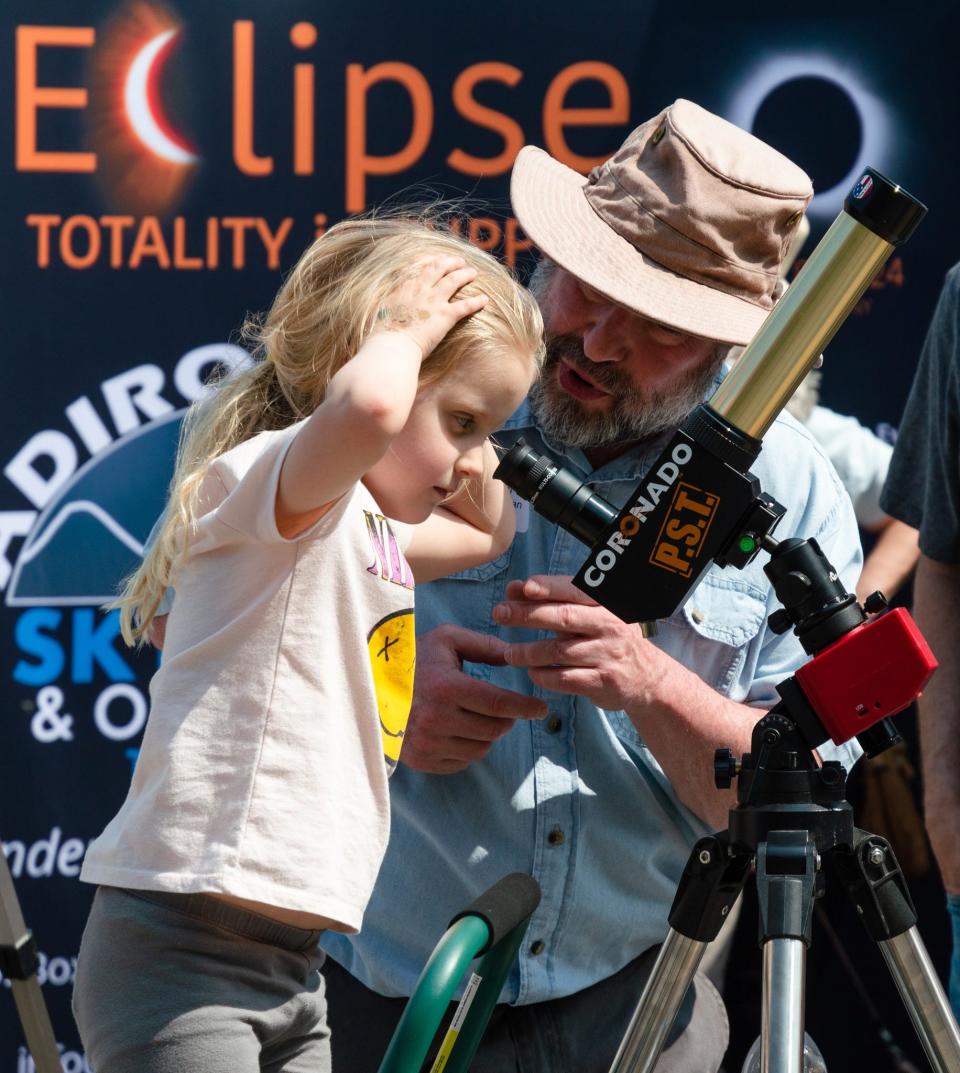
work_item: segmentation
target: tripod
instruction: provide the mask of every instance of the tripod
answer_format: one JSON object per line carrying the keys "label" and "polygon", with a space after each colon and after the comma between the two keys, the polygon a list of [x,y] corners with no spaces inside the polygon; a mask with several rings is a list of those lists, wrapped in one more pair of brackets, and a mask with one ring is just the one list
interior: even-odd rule
{"label": "tripod", "polygon": [[26,928],[5,856],[0,851],[0,970],[11,983],[11,988],[28,1046],[38,1073],[61,1073],[61,1064],[54,1034],[36,975],[38,965],[37,948],[31,932]]}
{"label": "tripod", "polygon": [[[844,799],[846,772],[838,761],[819,763],[813,751],[830,736],[838,745],[856,735],[868,755],[875,755],[900,740],[889,717],[916,697],[936,663],[906,612],[898,610],[869,622],[853,596],[842,591],[835,573],[814,540],[775,541],[766,535],[760,545],[772,554],[765,569],[784,608],[771,616],[770,626],[779,633],[793,627],[812,660],[777,688],[782,700],[753,727],[750,751],[738,761],[728,749],[717,750],[714,775],[718,788],[727,788],[737,779],[737,805],[729,811],[729,829],[698,841],[690,854],[669,915],[670,930],[611,1068],[611,1073],[650,1073],[702,956],[739,895],[755,862],[763,954],[761,1066],[763,1073],[802,1073],[805,962],[815,898],[823,893],[826,870],[843,884],[868,932],[878,944],[933,1068],[939,1073],[960,1072],[960,1032],[916,928],[916,914],[892,848],[885,839],[855,828],[851,806]],[[866,601],[866,611],[880,611],[886,602],[876,593]]]}

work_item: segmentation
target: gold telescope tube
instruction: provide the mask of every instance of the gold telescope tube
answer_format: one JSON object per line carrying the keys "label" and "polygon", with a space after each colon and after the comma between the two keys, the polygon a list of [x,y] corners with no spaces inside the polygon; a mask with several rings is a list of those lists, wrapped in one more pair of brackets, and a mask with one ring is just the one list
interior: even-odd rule
{"label": "gold telescope tube", "polygon": [[[907,239],[925,212],[925,206],[869,168],[802,269],[708,403],[710,409],[745,434],[761,439],[881,268],[897,244]],[[881,213],[875,214],[852,201],[865,183],[872,201],[880,194]]]}

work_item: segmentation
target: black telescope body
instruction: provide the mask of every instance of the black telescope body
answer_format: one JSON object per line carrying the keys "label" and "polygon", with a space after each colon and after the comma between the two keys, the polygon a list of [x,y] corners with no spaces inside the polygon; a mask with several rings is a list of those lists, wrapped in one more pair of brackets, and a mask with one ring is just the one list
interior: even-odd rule
{"label": "black telescope body", "polygon": [[670,616],[688,597],[711,563],[741,568],[750,563],[785,511],[761,489],[750,468],[761,450],[762,437],[894,249],[911,235],[927,209],[894,183],[868,167],[852,189],[841,212],[709,403],[699,406],[676,433],[622,508],[612,506],[547,456],[539,456],[520,440],[501,460],[495,474],[537,510],[590,546],[590,554],[574,580],[578,587],[626,622],[650,622]]}

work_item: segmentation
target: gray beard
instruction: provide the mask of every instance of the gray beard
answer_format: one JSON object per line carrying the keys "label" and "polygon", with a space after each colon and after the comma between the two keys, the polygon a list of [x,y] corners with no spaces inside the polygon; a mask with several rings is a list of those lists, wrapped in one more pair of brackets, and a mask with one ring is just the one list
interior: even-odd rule
{"label": "gray beard", "polygon": [[[550,438],[568,446],[586,449],[646,439],[675,428],[704,400],[722,364],[725,347],[720,346],[704,363],[685,374],[664,391],[646,391],[634,385],[616,363],[592,363],[584,354],[580,338],[574,334],[550,338],[546,345],[546,356],[541,373],[529,396],[532,413],[543,431]],[[604,411],[588,412],[581,402],[569,395],[559,385],[556,372],[561,358],[575,368],[582,368],[599,387],[612,393],[613,401]]]}

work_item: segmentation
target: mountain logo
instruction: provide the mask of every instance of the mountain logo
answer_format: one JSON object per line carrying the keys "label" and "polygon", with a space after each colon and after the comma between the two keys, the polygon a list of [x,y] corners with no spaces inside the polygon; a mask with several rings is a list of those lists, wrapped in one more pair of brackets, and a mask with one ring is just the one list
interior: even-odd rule
{"label": "mountain logo", "polygon": [[173,473],[181,420],[186,411],[180,409],[128,433],[84,464],[39,515],[20,550],[5,596],[8,606],[69,605],[98,605],[114,599],[121,581],[138,566],[150,531],[165,505],[169,483]]}

